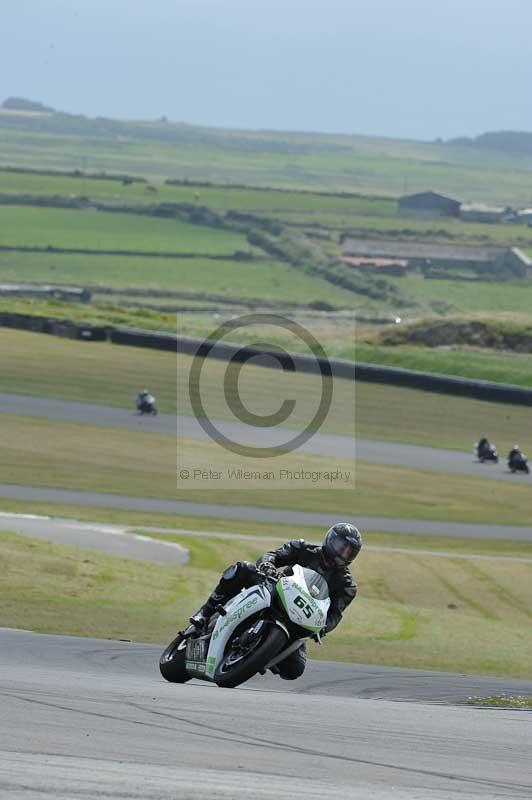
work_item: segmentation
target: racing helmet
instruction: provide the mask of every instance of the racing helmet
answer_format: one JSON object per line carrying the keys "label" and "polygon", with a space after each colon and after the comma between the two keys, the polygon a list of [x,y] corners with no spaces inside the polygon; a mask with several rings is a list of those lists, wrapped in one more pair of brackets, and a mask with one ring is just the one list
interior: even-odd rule
{"label": "racing helmet", "polygon": [[344,522],[336,524],[329,529],[326,534],[322,544],[322,553],[325,561],[329,566],[345,567],[351,563],[356,557],[362,548],[362,539],[359,531],[354,525]]}

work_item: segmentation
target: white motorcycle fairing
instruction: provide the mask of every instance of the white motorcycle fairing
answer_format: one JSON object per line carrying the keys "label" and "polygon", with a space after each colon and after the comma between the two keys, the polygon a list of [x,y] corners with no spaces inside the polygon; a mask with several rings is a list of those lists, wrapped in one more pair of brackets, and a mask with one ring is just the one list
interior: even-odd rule
{"label": "white motorcycle fairing", "polygon": [[328,585],[324,577],[313,570],[295,564],[291,574],[279,578],[272,595],[272,584],[259,584],[242,590],[225,604],[211,632],[197,638],[187,639],[185,668],[190,676],[213,682],[225,658],[227,646],[236,630],[247,619],[258,617],[254,625],[260,628],[264,623],[261,613],[276,601],[281,605],[287,618],[300,629],[303,635],[294,640],[285,624],[274,613],[271,623],[282,628],[286,635],[287,646],[264,665],[265,670],[275,665],[300,646],[311,633],[319,633],[325,625],[330,604]]}
{"label": "white motorcycle fairing", "polygon": [[247,618],[271,606],[272,596],[266,585],[257,585],[243,590],[224,605],[226,614],[219,617],[212,633],[205,663],[200,665],[187,659],[186,666],[188,670],[204,672],[201,676],[208,680],[213,680],[217,664],[222,660],[226,646],[236,627]]}
{"label": "white motorcycle fairing", "polygon": [[276,585],[276,589],[286,613],[291,621],[303,629],[317,633],[326,625],[327,615],[330,605],[330,598],[327,584],[323,576],[313,570],[296,565],[292,569],[293,574],[281,577]]}

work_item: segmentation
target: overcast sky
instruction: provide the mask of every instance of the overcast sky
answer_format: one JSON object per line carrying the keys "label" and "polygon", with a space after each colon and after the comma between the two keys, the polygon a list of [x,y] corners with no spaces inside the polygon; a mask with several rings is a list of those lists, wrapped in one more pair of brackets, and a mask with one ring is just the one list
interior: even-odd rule
{"label": "overcast sky", "polygon": [[0,100],[13,94],[39,100],[62,110],[85,114],[149,119],[165,116],[173,120],[228,127],[331,131],[423,139],[477,134],[492,129],[532,130],[531,0],[47,0],[45,0],[0,0]]}

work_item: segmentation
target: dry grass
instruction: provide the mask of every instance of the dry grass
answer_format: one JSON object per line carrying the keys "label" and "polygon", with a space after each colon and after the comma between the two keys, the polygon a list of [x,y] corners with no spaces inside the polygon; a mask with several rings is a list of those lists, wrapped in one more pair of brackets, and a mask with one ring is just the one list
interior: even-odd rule
{"label": "dry grass", "polygon": [[[432,520],[483,522],[526,525],[530,523],[530,488],[527,484],[495,483],[479,478],[357,462],[355,488],[332,488],[330,483],[301,482],[296,479],[284,481],[280,489],[277,481],[197,481],[180,481],[178,488],[176,477],[176,441],[173,436],[59,422],[2,413],[0,417],[0,482],[200,502],[232,504],[322,512],[329,511],[336,516],[357,514]],[[179,466],[225,471],[244,461],[238,456],[232,455],[215,443],[182,437],[179,441]],[[337,469],[352,470],[352,462],[294,453],[280,459],[274,467],[258,465],[265,469],[284,467],[313,471]]]}

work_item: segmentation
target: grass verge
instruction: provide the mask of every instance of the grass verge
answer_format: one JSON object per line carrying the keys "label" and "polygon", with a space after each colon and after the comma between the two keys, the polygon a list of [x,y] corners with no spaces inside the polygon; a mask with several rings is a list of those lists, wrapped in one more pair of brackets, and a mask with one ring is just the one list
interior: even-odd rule
{"label": "grass verge", "polygon": [[467,700],[469,705],[497,707],[503,708],[532,709],[532,696],[512,695],[493,695],[484,697],[480,696],[471,697]]}

